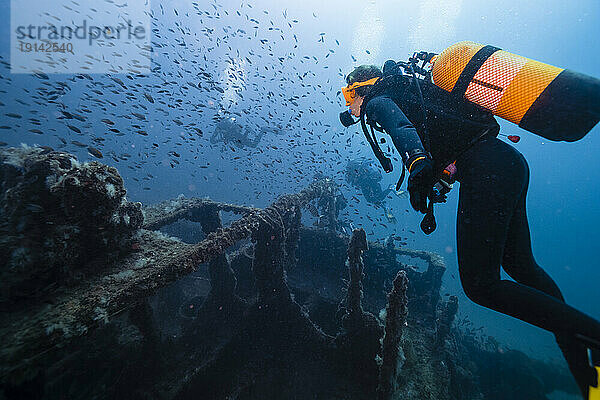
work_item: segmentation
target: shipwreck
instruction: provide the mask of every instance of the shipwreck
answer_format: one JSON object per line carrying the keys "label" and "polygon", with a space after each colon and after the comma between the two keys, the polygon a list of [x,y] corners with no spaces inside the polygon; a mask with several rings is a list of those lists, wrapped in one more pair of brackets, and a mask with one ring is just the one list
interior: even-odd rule
{"label": "shipwreck", "polygon": [[[183,197],[152,205],[127,202],[123,181],[116,169],[97,162],[81,163],[74,156],[47,148],[23,147],[0,150],[0,255],[3,261],[0,270],[0,399],[362,399],[543,399],[554,390],[578,391],[564,368],[534,360],[517,351],[499,351],[499,344],[491,338],[482,338],[454,324],[459,306],[457,297],[439,295],[445,268],[442,256],[395,245],[393,241],[371,243],[362,228],[347,235],[337,230],[336,182],[326,178],[315,180],[299,193],[283,195],[263,209]],[[316,207],[324,218],[317,227],[303,225],[302,212]],[[419,259],[426,267],[412,266],[410,260]],[[225,225],[224,214],[232,221]]]}

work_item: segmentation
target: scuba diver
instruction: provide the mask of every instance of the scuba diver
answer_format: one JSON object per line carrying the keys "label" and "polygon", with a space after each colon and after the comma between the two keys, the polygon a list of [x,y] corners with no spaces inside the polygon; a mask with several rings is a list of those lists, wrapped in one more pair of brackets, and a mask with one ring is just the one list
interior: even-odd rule
{"label": "scuba diver", "polygon": [[247,126],[244,130],[242,125],[236,122],[236,117],[230,117],[222,120],[217,124],[213,133],[210,139],[211,143],[223,142],[225,144],[232,144],[240,148],[248,147],[255,148],[266,133],[272,133],[279,134],[279,130],[274,128],[264,127],[261,128],[258,134],[255,133],[253,129]]}
{"label": "scuba diver", "polygon": [[371,161],[365,159],[351,160],[347,163],[345,172],[346,182],[360,190],[367,201],[377,207],[382,207],[389,223],[396,223],[397,221],[390,208],[386,207],[385,200],[390,193],[394,193],[398,196],[402,196],[402,192],[399,193],[395,191],[392,185],[385,190],[382,189],[379,183],[382,179],[381,173],[371,165]]}
{"label": "scuba diver", "polygon": [[382,206],[385,199],[394,189],[391,187],[383,191],[379,183],[382,179],[381,173],[371,166],[371,161],[364,159],[361,160],[349,160],[346,166],[345,176],[347,182],[356,188],[361,190],[365,198],[368,202],[377,206]]}
{"label": "scuba diver", "polygon": [[[493,115],[517,122],[522,128],[551,140],[576,141],[584,136],[600,121],[600,80],[544,64],[472,42],[461,42],[438,54],[422,52],[416,53],[406,62],[387,61],[382,69],[372,65],[360,65],[349,74],[341,91],[350,110],[339,114],[342,125],[347,126],[360,122],[366,138],[385,171],[392,172],[392,162],[380,149],[374,131],[387,132],[403,161],[402,174],[396,189],[402,184],[405,166],[409,174],[407,186],[412,208],[426,215],[420,227],[427,235],[434,230],[433,203],[442,202],[454,181],[460,182],[457,224],[457,250],[460,279],[465,293],[475,303],[552,332],[585,399],[599,398],[598,375],[600,360],[600,322],[568,305],[555,282],[537,263],[533,255],[526,209],[526,198],[529,180],[529,168],[524,156],[508,143],[498,139],[500,127]],[[493,70],[510,57],[518,61],[523,74],[516,68],[511,72],[515,88],[505,73],[496,79]],[[501,266],[514,281],[500,279]]]}

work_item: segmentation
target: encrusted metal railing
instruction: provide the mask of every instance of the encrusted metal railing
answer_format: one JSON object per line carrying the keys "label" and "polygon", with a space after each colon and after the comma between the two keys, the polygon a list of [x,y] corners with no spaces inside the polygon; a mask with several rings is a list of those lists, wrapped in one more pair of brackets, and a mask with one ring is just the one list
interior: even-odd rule
{"label": "encrusted metal railing", "polygon": [[[0,336],[3,342],[0,352],[0,382],[12,373],[35,363],[37,359],[68,340],[85,334],[110,318],[151,295],[161,288],[196,270],[201,265],[221,255],[237,241],[251,237],[264,222],[286,215],[291,217],[281,218],[282,228],[288,231],[288,240],[296,240],[298,227],[290,226],[299,223],[299,210],[313,200],[321,198],[326,199],[335,195],[336,186],[330,179],[324,179],[314,182],[299,193],[282,196],[265,209],[239,206],[202,199],[176,199],[145,208],[145,228],[138,232],[132,253],[107,270],[103,275],[90,278],[78,286],[63,289],[53,298],[17,311],[2,313],[0,317]],[[227,227],[210,230],[205,239],[196,244],[186,244],[176,239],[151,231],[183,218],[201,223],[207,215],[216,214],[220,210],[244,215]],[[285,243],[286,247],[293,248],[293,244]]]}

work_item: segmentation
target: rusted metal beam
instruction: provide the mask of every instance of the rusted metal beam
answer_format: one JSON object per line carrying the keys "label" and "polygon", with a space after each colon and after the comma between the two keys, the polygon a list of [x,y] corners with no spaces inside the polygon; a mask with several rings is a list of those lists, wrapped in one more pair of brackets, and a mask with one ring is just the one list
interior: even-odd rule
{"label": "rusted metal beam", "polygon": [[181,219],[190,219],[194,220],[194,215],[202,212],[207,209],[213,209],[247,215],[260,209],[252,207],[241,206],[225,203],[216,202],[208,199],[192,198],[183,198],[179,198],[165,201],[155,205],[144,207],[144,228],[150,230],[155,230]]}
{"label": "rusted metal beam", "polygon": [[193,215],[194,211],[204,207],[216,207],[222,210],[247,214],[225,228],[210,233],[202,242],[191,245],[155,232],[141,230],[134,245],[137,250],[108,270],[105,275],[89,279],[79,286],[65,289],[57,296],[41,304],[32,305],[25,309],[0,314],[0,335],[3,339],[3,345],[0,349],[0,383],[36,364],[55,348],[63,345],[70,339],[84,335],[113,316],[134,305],[142,299],[155,293],[159,289],[196,270],[200,265],[224,253],[226,249],[240,240],[250,237],[259,227],[261,222],[275,213],[282,215],[303,207],[314,199],[334,195],[336,188],[332,180],[325,179],[314,182],[297,194],[282,196],[266,209],[254,209],[195,199],[188,202],[180,199],[174,204],[164,201],[161,206],[146,207],[147,228],[156,227]]}

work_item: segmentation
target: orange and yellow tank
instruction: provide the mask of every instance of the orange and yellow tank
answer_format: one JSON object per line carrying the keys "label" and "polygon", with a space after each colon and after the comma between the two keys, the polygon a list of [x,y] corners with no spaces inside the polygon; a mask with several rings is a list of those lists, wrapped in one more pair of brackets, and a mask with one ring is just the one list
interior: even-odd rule
{"label": "orange and yellow tank", "polygon": [[527,130],[552,140],[576,141],[584,136],[600,121],[600,80],[595,78],[557,67],[504,51],[496,47],[465,41],[450,46],[432,59],[432,79],[435,85],[449,92],[462,97],[490,111],[495,115],[517,124]]}

